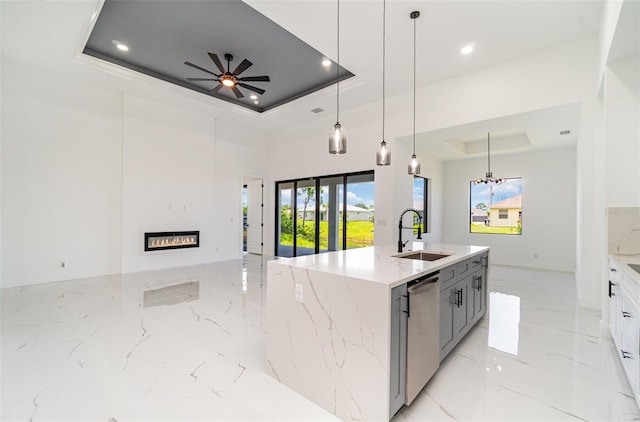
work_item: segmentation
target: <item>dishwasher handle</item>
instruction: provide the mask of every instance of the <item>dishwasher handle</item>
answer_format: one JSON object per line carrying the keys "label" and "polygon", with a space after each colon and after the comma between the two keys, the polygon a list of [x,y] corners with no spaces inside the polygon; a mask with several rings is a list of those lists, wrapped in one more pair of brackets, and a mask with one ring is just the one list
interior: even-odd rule
{"label": "dishwasher handle", "polygon": [[439,271],[435,271],[437,272],[430,273],[424,276],[417,279],[411,281],[407,283],[407,288],[409,293],[417,293],[423,286],[428,284],[437,282],[439,278]]}

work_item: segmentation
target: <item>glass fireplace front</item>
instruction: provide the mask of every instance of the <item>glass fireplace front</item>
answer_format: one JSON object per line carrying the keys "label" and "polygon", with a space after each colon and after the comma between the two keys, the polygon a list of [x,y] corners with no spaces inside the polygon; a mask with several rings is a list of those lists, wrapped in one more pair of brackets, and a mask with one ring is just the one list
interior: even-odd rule
{"label": "glass fireplace front", "polygon": [[150,251],[187,248],[195,248],[199,247],[199,231],[181,231],[179,232],[151,232],[145,233],[145,251]]}

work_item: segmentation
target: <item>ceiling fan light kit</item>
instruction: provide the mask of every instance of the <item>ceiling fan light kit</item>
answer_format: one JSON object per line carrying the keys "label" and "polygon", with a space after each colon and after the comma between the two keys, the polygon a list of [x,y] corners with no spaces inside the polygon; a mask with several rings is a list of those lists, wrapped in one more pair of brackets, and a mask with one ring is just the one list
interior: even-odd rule
{"label": "ceiling fan light kit", "polygon": [[340,1],[337,0],[337,45],[336,88],[337,92],[336,97],[336,122],[329,132],[329,153],[339,155],[347,152],[347,145],[346,130],[339,122],[339,82],[340,60]]}
{"label": "ceiling fan light kit", "polygon": [[240,77],[238,76],[254,64],[245,58],[233,71],[230,71],[230,62],[233,61],[233,55],[227,53],[223,56],[227,62],[226,70],[216,53],[207,53],[220,72],[220,75],[185,60],[184,64],[214,76],[216,78],[185,78],[190,81],[215,81],[219,83],[208,92],[210,96],[214,94],[224,87],[229,87],[237,98],[243,98],[244,96],[237,86],[239,86],[261,95],[266,92],[265,90],[245,83],[246,82],[270,82],[269,76],[256,76]]}
{"label": "ceiling fan light kit", "polygon": [[477,179],[472,182],[475,184],[488,184],[492,183],[499,184],[506,182],[506,178],[494,178],[491,171],[490,166],[490,132],[487,136],[488,152],[488,168],[484,179]]}

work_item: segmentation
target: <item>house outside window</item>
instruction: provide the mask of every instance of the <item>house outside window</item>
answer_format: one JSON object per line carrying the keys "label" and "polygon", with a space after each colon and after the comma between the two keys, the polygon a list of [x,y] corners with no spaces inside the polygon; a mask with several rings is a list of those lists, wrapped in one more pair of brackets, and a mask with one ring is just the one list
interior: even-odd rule
{"label": "house outside window", "polygon": [[470,181],[470,192],[469,213],[470,233],[495,234],[513,234],[518,235],[522,234],[522,178],[508,178],[504,184],[475,184]]}

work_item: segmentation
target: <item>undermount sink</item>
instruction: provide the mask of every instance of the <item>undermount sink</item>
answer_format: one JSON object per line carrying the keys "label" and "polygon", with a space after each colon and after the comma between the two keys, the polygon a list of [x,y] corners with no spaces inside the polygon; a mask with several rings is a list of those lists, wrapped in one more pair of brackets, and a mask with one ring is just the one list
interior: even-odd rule
{"label": "undermount sink", "polygon": [[420,251],[421,252],[416,252],[400,256],[396,256],[399,258],[419,260],[428,261],[434,261],[451,256],[447,254],[432,253]]}
{"label": "undermount sink", "polygon": [[640,265],[638,264],[627,264],[628,266],[639,274],[640,274]]}

